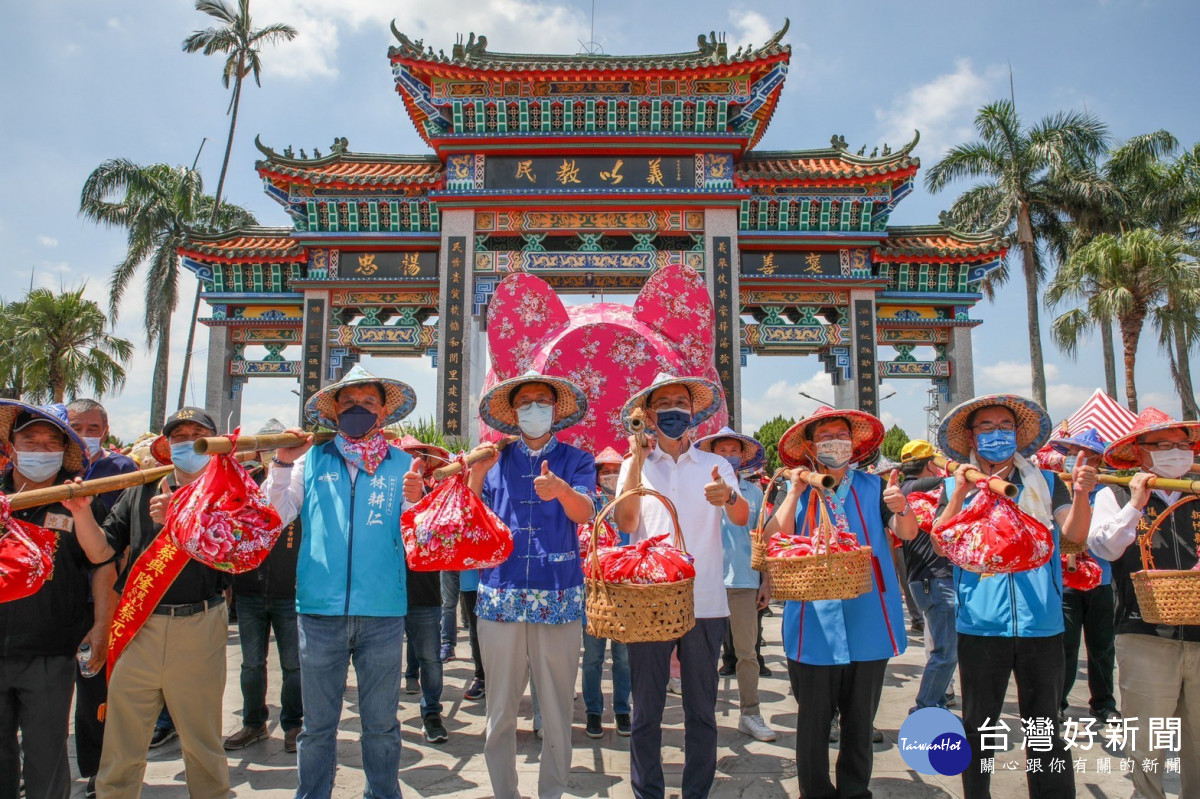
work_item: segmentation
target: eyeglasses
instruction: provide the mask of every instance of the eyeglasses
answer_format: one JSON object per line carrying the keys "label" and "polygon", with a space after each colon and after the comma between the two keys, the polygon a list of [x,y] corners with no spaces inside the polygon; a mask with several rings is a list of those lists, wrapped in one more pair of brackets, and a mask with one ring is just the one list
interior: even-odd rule
{"label": "eyeglasses", "polygon": [[344,411],[356,406],[361,407],[372,412],[378,412],[383,406],[377,398],[372,397],[368,397],[361,400],[347,399],[338,401],[337,404],[338,409]]}
{"label": "eyeglasses", "polygon": [[1194,445],[1190,442],[1180,442],[1160,441],[1158,442],[1139,442],[1139,446],[1149,451],[1168,452],[1173,450],[1182,451],[1191,451]]}
{"label": "eyeglasses", "polygon": [[519,402],[513,406],[514,408],[519,411],[528,409],[534,407],[540,410],[545,410],[551,408],[553,404],[550,402],[527,399]]}
{"label": "eyeglasses", "polygon": [[981,433],[991,433],[998,430],[1006,432],[1013,432],[1017,429],[1015,423],[1009,422],[999,424],[987,423],[982,423],[975,425],[972,429]]}
{"label": "eyeglasses", "polygon": [[664,400],[656,402],[649,407],[656,412],[667,410],[690,410],[691,404],[689,400],[681,398],[677,400]]}

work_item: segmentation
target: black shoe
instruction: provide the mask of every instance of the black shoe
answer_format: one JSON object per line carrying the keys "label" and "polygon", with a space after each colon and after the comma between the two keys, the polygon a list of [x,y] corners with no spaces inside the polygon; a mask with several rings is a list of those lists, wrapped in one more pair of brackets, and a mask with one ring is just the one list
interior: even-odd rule
{"label": "black shoe", "polygon": [[423,717],[424,734],[425,740],[430,743],[442,743],[446,742],[448,738],[448,734],[446,730],[439,714],[435,713],[430,713]]}
{"label": "black shoe", "polygon": [[774,617],[775,615],[772,609],[768,606],[761,611],[761,615],[765,617]]}
{"label": "black shoe", "polygon": [[772,676],[771,670],[762,662],[760,662],[759,667],[759,677],[768,677]]}
{"label": "black shoe", "polygon": [[88,778],[87,785],[85,789],[85,799],[95,799],[96,795],[96,776],[92,776]]}
{"label": "black shoe", "polygon": [[485,684],[483,680],[475,678],[470,686],[464,693],[464,698],[472,701],[476,701],[484,698],[486,694]]}
{"label": "black shoe", "polygon": [[724,677],[730,677],[736,675],[736,663],[724,662],[718,671],[719,676]]}
{"label": "black shoe", "polygon": [[884,739],[884,736],[882,731],[873,728],[872,739],[872,743],[882,743]]}
{"label": "black shoe", "polygon": [[951,708],[956,706],[956,697],[954,692],[952,689],[947,691],[944,697],[944,703],[946,708]]}
{"label": "black shoe", "polygon": [[925,625],[923,621],[914,620],[911,624],[910,629],[913,634],[923,634],[925,630]]}
{"label": "black shoe", "polygon": [[178,737],[177,731],[174,727],[166,728],[156,726],[149,747],[152,749],[160,747]]}
{"label": "black shoe", "polygon": [[617,734],[622,737],[629,737],[631,734],[631,721],[630,714],[624,713],[619,713],[615,715],[615,722]]}
{"label": "black shoe", "polygon": [[601,715],[588,712],[587,717],[585,730],[587,737],[595,739],[603,737],[603,728],[601,722]]}
{"label": "black shoe", "polygon": [[404,683],[404,694],[413,695],[420,693],[421,690],[418,677],[414,676],[406,676]]}

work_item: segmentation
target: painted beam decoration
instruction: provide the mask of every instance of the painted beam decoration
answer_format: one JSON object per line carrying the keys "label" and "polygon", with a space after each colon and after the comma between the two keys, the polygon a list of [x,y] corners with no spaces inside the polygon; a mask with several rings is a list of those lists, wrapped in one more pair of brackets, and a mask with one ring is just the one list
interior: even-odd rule
{"label": "painted beam decoration", "polygon": [[793,250],[751,251],[741,250],[741,275],[748,277],[792,277],[817,279],[824,278],[843,278],[842,261],[838,251],[801,251]]}
{"label": "painted beam decoration", "polygon": [[326,324],[325,316],[326,302],[325,298],[310,298],[305,301],[304,320],[304,363],[303,378],[301,382],[302,390],[301,406],[306,405],[310,397],[321,389],[322,357],[322,350]]}
{"label": "painted beam decoration", "polygon": [[[712,241],[713,251],[713,274],[715,322],[714,356],[721,386],[725,396],[727,409],[733,407],[728,398],[735,396],[734,368],[735,314],[741,300],[733,294],[732,241],[731,237],[714,237]],[[737,428],[737,420],[730,415],[730,426]]]}
{"label": "painted beam decoration", "polygon": [[853,310],[855,350],[855,370],[858,393],[858,409],[874,415],[878,414],[878,405],[876,371],[876,345],[874,309],[872,300],[855,299],[853,303]]}
{"label": "painted beam decoration", "polygon": [[464,379],[466,315],[466,259],[468,255],[468,238],[463,236],[450,236],[448,240],[448,267],[446,279],[445,319],[443,325],[445,333],[444,362],[439,365],[444,374],[443,393],[441,399],[441,416],[445,433],[452,435],[461,435],[465,432],[462,427],[463,402],[466,398],[466,383]]}
{"label": "painted beam decoration", "polygon": [[438,274],[438,253],[433,251],[394,251],[360,252],[342,251],[340,255],[340,270],[344,279],[390,280],[412,278],[436,279]]}
{"label": "painted beam decoration", "polygon": [[698,189],[695,157],[655,156],[585,157],[487,157],[485,164],[483,189],[488,190],[521,191],[536,190],[606,189],[652,191],[659,189]]}

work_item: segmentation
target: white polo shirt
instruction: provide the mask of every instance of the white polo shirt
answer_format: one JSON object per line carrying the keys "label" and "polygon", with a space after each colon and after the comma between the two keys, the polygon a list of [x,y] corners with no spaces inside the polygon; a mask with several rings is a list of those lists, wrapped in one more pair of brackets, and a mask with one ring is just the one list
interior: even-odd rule
{"label": "white polo shirt", "polygon": [[[648,453],[642,468],[642,484],[664,495],[675,505],[687,550],[695,558],[694,609],[696,618],[721,618],[729,615],[724,578],[724,561],[721,531],[724,508],[715,507],[706,500],[703,487],[712,481],[712,469],[716,465],[723,480],[737,491],[737,478],[730,463],[721,457],[690,446],[676,461],[657,448]],[[630,532],[631,542],[674,531],[670,515],[663,503],[654,497],[642,497],[639,529]],[[618,485],[624,487],[632,460],[626,459],[621,468]]]}

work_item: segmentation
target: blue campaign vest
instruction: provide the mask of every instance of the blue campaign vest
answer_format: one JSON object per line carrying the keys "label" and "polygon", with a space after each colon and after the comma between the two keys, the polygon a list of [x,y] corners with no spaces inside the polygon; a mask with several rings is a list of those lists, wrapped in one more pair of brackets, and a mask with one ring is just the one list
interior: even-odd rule
{"label": "blue campaign vest", "polygon": [[[1053,553],[1047,563],[1037,569],[1011,574],[979,574],[954,566],[954,578],[957,596],[956,629],[960,633],[978,636],[1007,637],[1048,637],[1064,632],[1062,605],[1063,589],[1059,529],[1056,522],[1051,525],[1054,545]],[[1052,472],[1041,470],[1052,495],[1056,478]],[[945,491],[953,491],[953,478],[947,478]]]}
{"label": "blue campaign vest", "polygon": [[[891,545],[883,526],[880,511],[884,483],[878,476],[853,470],[846,472],[852,486],[845,502],[847,521],[860,543],[872,546],[873,570],[872,590],[854,599],[807,602],[790,601],[785,604],[783,627],[785,653],[789,659],[810,665],[843,665],[851,662],[887,659],[905,652],[907,641],[901,606],[901,593],[890,551]],[[796,529],[801,530],[813,492],[807,488],[797,504]]]}
{"label": "blue campaign vest", "polygon": [[373,476],[360,469],[352,485],[347,465],[333,441],[309,450],[305,467],[305,490],[301,516],[305,532],[298,555],[296,604],[298,612],[312,615],[398,617],[407,613],[405,556],[400,527],[403,475],[411,466],[411,456],[392,446]]}

